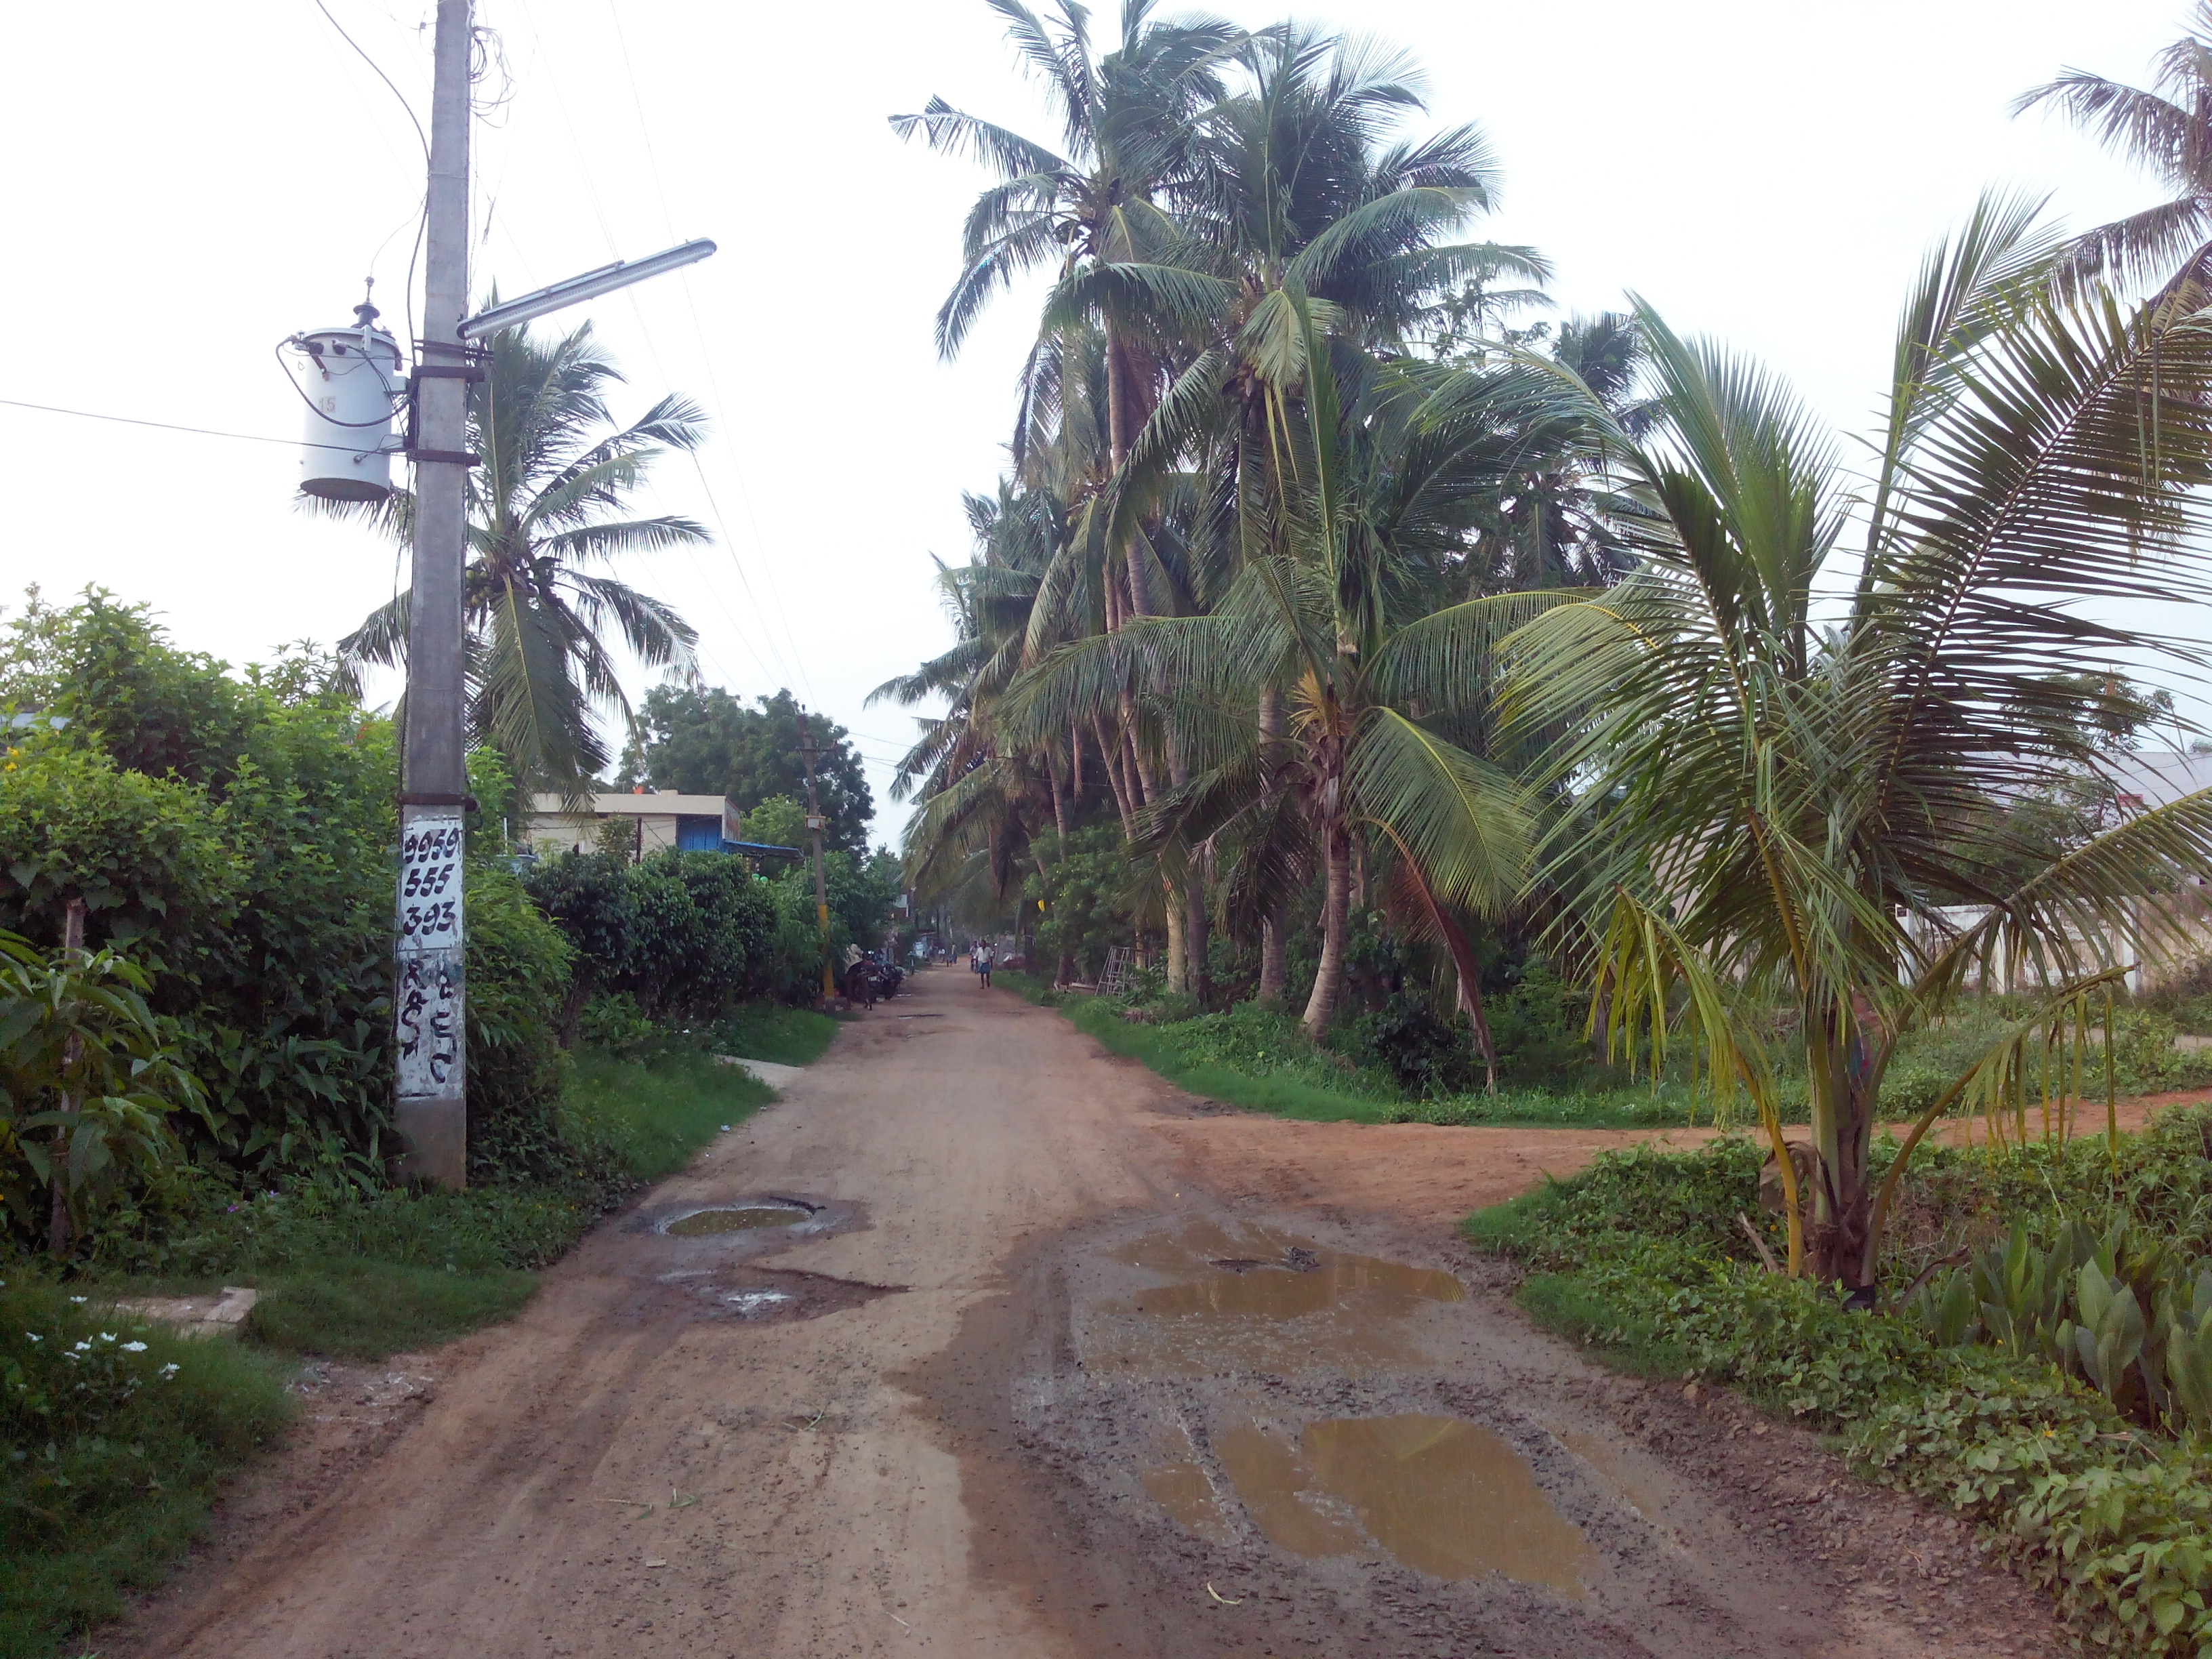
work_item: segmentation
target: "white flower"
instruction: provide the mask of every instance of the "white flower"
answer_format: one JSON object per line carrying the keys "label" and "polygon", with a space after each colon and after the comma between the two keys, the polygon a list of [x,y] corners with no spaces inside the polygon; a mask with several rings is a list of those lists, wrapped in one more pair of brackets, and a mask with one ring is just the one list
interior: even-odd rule
{"label": "white flower", "polygon": [[124,1352],[137,1353],[145,1352],[148,1346],[143,1341],[134,1340],[122,1345]]}
{"label": "white flower", "polygon": [[92,1345],[88,1341],[81,1340],[74,1345],[74,1350],[79,1352],[88,1351]]}
{"label": "white flower", "polygon": [[76,1304],[83,1304],[89,1299],[83,1296],[74,1296],[68,1298],[71,1303]]}
{"label": "white flower", "polygon": [[179,1371],[179,1366],[175,1363],[168,1363],[161,1368],[159,1374],[166,1378],[173,1376]]}
{"label": "white flower", "polygon": [[42,1342],[43,1337],[36,1333],[26,1333],[31,1341],[37,1342]]}
{"label": "white flower", "polygon": [[102,1341],[112,1342],[116,1340],[116,1334],[107,1333],[100,1334]]}

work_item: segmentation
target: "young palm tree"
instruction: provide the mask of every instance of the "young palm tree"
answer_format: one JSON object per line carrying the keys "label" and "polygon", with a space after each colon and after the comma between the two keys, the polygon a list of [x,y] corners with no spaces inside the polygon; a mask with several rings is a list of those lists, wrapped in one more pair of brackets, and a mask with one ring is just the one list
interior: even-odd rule
{"label": "young palm tree", "polygon": [[[589,323],[548,343],[514,329],[490,337],[487,380],[472,389],[469,416],[471,451],[481,459],[469,475],[469,560],[464,576],[471,739],[500,750],[520,784],[580,794],[613,756],[593,717],[600,712],[630,717],[610,644],[617,639],[645,665],[692,670],[696,633],[672,608],[598,568],[620,556],[711,539],[696,520],[676,515],[626,516],[626,501],[665,447],[693,449],[703,436],[703,416],[684,398],[665,397],[635,423],[615,428],[605,392],[622,377],[594,343]],[[338,647],[344,665],[404,664],[408,600],[404,594],[373,614]],[[403,543],[411,536],[412,497],[401,493],[368,510],[342,504],[335,510],[373,517]]]}
{"label": "young palm tree", "polygon": [[2154,307],[2130,314],[2100,291],[2063,303],[2047,297],[2048,262],[2023,208],[1989,203],[1929,264],[1906,310],[1856,568],[1835,568],[1850,496],[1830,441],[1772,377],[1717,346],[1686,342],[1641,310],[1660,422],[1639,440],[1588,398],[1588,418],[1607,428],[1616,474],[1648,516],[1633,523],[1641,565],[1616,588],[1549,609],[1507,639],[1509,714],[1566,730],[1548,774],[1582,803],[1548,842],[1547,867],[1587,919],[1613,1036],[1662,1046],[1676,992],[1723,1086],[1749,1085],[1791,1188],[1756,1018],[1780,1005],[1804,1048],[1817,1161],[1808,1241],[1791,1194],[1791,1266],[1856,1288],[1874,1282],[1881,1217],[1869,1158],[1883,1073],[1902,1032],[1938,1017],[1975,975],[2016,963],[2041,990],[2031,1015],[1936,1103],[1997,1097],[2033,1073],[2020,1055],[2153,948],[2161,908],[2212,856],[2212,791],[2057,848],[1988,830],[2007,806],[2074,775],[2103,775],[2110,754],[2082,719],[2084,691],[2115,659],[2203,655],[2087,613],[2087,601],[2134,599],[2185,605],[2203,582],[2204,485],[2212,483],[2212,330]]}
{"label": "young palm tree", "polygon": [[2212,275],[2212,0],[2197,0],[2187,33],[2158,55],[2153,89],[2146,90],[2073,69],[2015,100],[2014,113],[2039,106],[2054,108],[2102,140],[2110,149],[2155,175],[2170,194],[2166,202],[2096,228],[2077,238],[2057,269],[2063,283],[2100,278],[2150,287],[2204,284]]}

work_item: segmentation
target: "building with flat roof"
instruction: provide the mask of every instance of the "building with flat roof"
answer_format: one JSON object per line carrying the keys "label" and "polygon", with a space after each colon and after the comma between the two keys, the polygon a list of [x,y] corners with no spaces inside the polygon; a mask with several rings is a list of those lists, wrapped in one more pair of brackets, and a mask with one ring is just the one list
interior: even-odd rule
{"label": "building with flat roof", "polygon": [[799,857],[800,848],[744,842],[740,836],[740,813],[727,797],[654,791],[594,793],[588,811],[574,810],[561,795],[547,793],[533,793],[523,838],[528,850],[545,858],[569,851],[592,852],[605,847],[605,826],[612,823],[624,827],[621,844],[635,860],[666,849],[733,852],[752,858],[773,856]]}

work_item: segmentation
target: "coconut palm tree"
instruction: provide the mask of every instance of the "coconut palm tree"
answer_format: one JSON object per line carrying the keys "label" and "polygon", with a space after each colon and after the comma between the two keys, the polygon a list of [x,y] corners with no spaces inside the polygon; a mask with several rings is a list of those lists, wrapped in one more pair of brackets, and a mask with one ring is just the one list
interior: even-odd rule
{"label": "coconut palm tree", "polygon": [[[1661,1052],[1677,1010],[1726,1089],[1750,1088],[1790,1189],[1791,1267],[1856,1288],[1874,1282],[1884,1195],[1875,1188],[1869,1150],[1884,1071],[1902,1032],[1940,1016],[1971,981],[2008,962],[2038,987],[2031,1014],[1936,1103],[1996,1099],[2034,1073],[2021,1056],[2107,990],[2137,951],[2158,949],[2156,920],[2185,878],[2212,863],[2212,791],[2059,846],[2007,836],[2003,807],[2112,764],[2083,698],[2116,659],[2202,661],[2205,653],[2091,613],[2094,601],[2153,599],[2165,617],[2203,590],[2205,486],[2212,482],[2212,328],[2155,305],[2132,313],[2094,288],[2067,301],[2048,297],[2048,254],[2024,205],[1989,202],[1929,262],[1905,310],[1876,470],[1863,494],[1868,539],[1851,562],[1838,557],[1854,494],[1830,440],[1775,378],[1718,346],[1681,340],[1649,308],[1638,310],[1659,420],[1638,438],[1577,386],[1589,420],[1606,433],[1616,478],[1648,515],[1630,522],[1640,563],[1617,587],[1553,605],[1505,640],[1507,714],[1563,730],[1547,776],[1579,802],[1547,842],[1540,866],[1577,907],[1613,1038]],[[1779,1005],[1803,1044],[1817,1159],[1808,1239],[1802,1227],[1756,1019]]]}
{"label": "coconut palm tree", "polygon": [[[1010,687],[1002,719],[1012,732],[1054,729],[1111,706],[1130,684],[1141,684],[1194,763],[1189,781],[1165,792],[1146,817],[1144,842],[1167,857],[1224,834],[1240,836],[1287,873],[1297,860],[1274,825],[1287,816],[1303,822],[1325,880],[1321,963],[1303,1020],[1316,1036],[1330,1024],[1341,994],[1355,845],[1367,841],[1401,861],[1452,951],[1463,992],[1479,1018],[1476,973],[1455,911],[1499,914],[1518,889],[1529,835],[1528,811],[1513,779],[1480,753],[1486,710],[1481,653],[1469,650],[1466,606],[1431,611],[1418,573],[1462,549],[1481,492],[1515,465],[1529,399],[1545,395],[1534,380],[1410,363],[1387,367],[1321,336],[1311,304],[1294,294],[1288,302],[1301,325],[1302,392],[1279,437],[1295,453],[1285,463],[1286,542],[1255,550],[1210,613],[1133,620],[1120,632],[1064,645]],[[1260,736],[1259,702],[1265,690],[1281,691],[1279,732]]]}
{"label": "coconut palm tree", "polygon": [[[1236,54],[1249,84],[1195,119],[1188,173],[1172,187],[1178,235],[1150,258],[1105,255],[1071,263],[1045,308],[1046,334],[1100,326],[1150,343],[1152,362],[1180,369],[1138,432],[1110,447],[1115,473],[1091,510],[1104,520],[1097,536],[1071,543],[1068,556],[1089,558],[1095,544],[1124,570],[1129,616],[1169,614],[1212,603],[1255,546],[1281,550],[1285,483],[1277,475],[1303,382],[1302,303],[1338,338],[1395,349],[1426,315],[1438,293],[1474,274],[1541,270],[1527,251],[1442,240],[1492,199],[1493,173],[1480,135],[1465,125],[1421,141],[1391,142],[1393,128],[1421,102],[1418,77],[1403,58],[1291,25],[1251,37]],[[1170,915],[1170,979],[1187,963],[1202,998],[1208,910],[1196,877]],[[1279,991],[1287,928],[1279,912],[1267,922],[1262,980],[1268,995]],[[1158,765],[1168,787],[1182,787],[1193,769],[1167,723]],[[1273,722],[1279,688],[1266,688],[1254,716]],[[1183,550],[1181,582],[1163,552],[1170,543]],[[1121,724],[1134,725],[1133,687]]]}
{"label": "coconut palm tree", "polygon": [[2162,204],[2087,231],[2075,240],[2055,270],[2063,283],[2104,277],[2131,285],[2155,287],[2204,283],[2212,273],[2212,0],[2197,0],[2186,33],[2158,54],[2153,89],[2143,89],[2074,69],[2015,100],[2014,113],[2039,107],[2053,108],[2104,142],[2108,149],[2154,174],[2170,195]]}
{"label": "coconut palm tree", "polygon": [[[1221,61],[1243,38],[1242,30],[1204,17],[1170,24],[1152,20],[1156,0],[1123,0],[1119,48],[1100,59],[1091,46],[1087,7],[1060,0],[1056,31],[1019,0],[986,0],[1009,23],[1008,36],[1054,102],[1063,129],[1060,149],[1034,141],[933,98],[922,112],[890,118],[902,137],[921,136],[933,149],[966,154],[997,172],[1000,179],[980,195],[963,228],[963,270],[937,316],[937,343],[945,357],[955,355],[988,298],[1030,270],[1092,260],[1145,258],[1176,236],[1174,223],[1155,198],[1188,173],[1188,122],[1221,94]],[[1111,371],[1119,383],[1131,375],[1133,365],[1117,362]]]}
{"label": "coconut palm tree", "polygon": [[[622,378],[584,325],[544,342],[519,328],[489,337],[486,380],[471,389],[468,441],[481,464],[469,470],[469,560],[464,574],[471,739],[500,750],[520,784],[580,793],[613,757],[594,715],[631,716],[611,647],[617,640],[646,666],[694,669],[696,632],[672,608],[602,569],[617,556],[709,541],[704,526],[683,515],[628,516],[625,504],[665,448],[693,449],[703,437],[703,415],[680,397],[664,397],[634,423],[617,427],[605,396]],[[338,647],[343,665],[356,673],[363,665],[404,665],[409,599],[404,594],[374,612]],[[371,508],[338,503],[334,511],[373,519],[404,544],[411,535],[413,497],[402,492]]]}

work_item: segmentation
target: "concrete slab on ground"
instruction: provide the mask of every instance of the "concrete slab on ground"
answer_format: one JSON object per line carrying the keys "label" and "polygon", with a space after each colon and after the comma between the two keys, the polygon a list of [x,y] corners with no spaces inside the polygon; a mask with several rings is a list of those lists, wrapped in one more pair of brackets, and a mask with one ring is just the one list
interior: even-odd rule
{"label": "concrete slab on ground", "polygon": [[780,1090],[803,1073],[805,1067],[727,1055],[716,1055],[719,1063],[738,1067],[769,1086]]}

